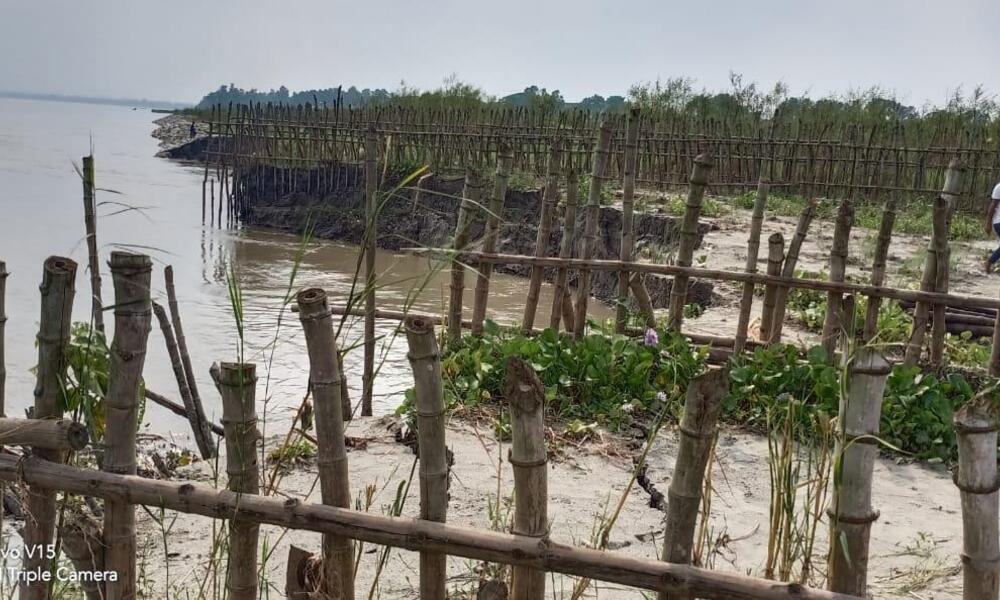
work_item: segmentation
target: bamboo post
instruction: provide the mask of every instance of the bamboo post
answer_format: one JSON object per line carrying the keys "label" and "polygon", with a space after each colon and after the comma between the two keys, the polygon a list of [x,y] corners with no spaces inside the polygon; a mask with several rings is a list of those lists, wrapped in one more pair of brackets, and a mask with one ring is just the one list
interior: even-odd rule
{"label": "bamboo post", "polygon": [[[601,192],[608,160],[608,151],[610,146],[611,130],[610,123],[606,120],[601,123],[594,155],[586,211],[582,256],[583,260],[589,260],[593,257],[596,241],[600,211]],[[578,271],[577,290],[577,298],[574,315],[575,337],[580,339],[586,331],[587,309],[591,286],[589,269],[583,268]]]}
{"label": "bamboo post", "polygon": [[[719,368],[710,370],[694,378],[687,388],[684,411],[679,428],[681,435],[674,471],[668,491],[668,503],[662,560],[676,564],[691,564],[695,530],[701,499],[705,473],[716,434],[722,398],[728,390],[729,376],[727,369]],[[659,595],[660,600],[691,598],[688,594],[669,594],[662,591]]]}
{"label": "bamboo post", "polygon": [[879,424],[884,390],[891,366],[879,352],[867,347],[860,347],[847,367],[849,371],[849,387],[847,396],[841,402],[838,420],[840,431],[836,441],[835,456],[841,465],[839,476],[835,478],[830,508],[827,512],[830,519],[829,590],[866,598],[870,528],[880,514],[872,506],[872,471],[879,449],[874,442],[879,433]]}
{"label": "bamboo post", "polygon": [[963,599],[968,600],[997,600],[1000,587],[1000,528],[998,524],[998,489],[1000,485],[997,468],[997,422],[979,403],[969,403],[956,412],[954,419],[958,445],[959,465],[954,480],[961,493],[963,528]]}
{"label": "bamboo post", "polygon": [[[44,263],[41,290],[41,310],[37,340],[38,357],[33,415],[35,419],[61,419],[63,412],[63,384],[66,370],[65,355],[70,336],[77,264],[69,258],[50,257]],[[27,600],[43,600],[49,597],[55,559],[47,553],[53,543],[56,520],[56,495],[54,491],[29,486],[27,492],[27,509],[29,516],[25,521],[23,537],[25,547],[23,570],[48,574],[38,579],[22,581],[20,597]],[[64,451],[38,448],[34,453],[45,461],[62,462]]]}
{"label": "bamboo post", "polygon": [[[345,508],[352,507],[349,482],[349,469],[342,413],[341,388],[342,373],[337,360],[338,349],[326,292],[317,288],[310,288],[298,293],[296,300],[305,336],[310,365],[310,375],[314,404],[321,497],[323,504]],[[322,545],[323,552],[321,584],[324,591],[332,598],[354,598],[354,542],[349,538],[324,534]]]}
{"label": "bamboo post", "polygon": [[461,337],[465,272],[465,266],[458,258],[457,254],[465,250],[468,243],[468,234],[474,208],[479,202],[481,197],[482,183],[479,172],[470,166],[466,170],[462,197],[457,218],[455,232],[452,246],[456,254],[451,264],[450,295],[448,309],[448,326],[447,330],[449,342],[457,342]]}
{"label": "bamboo post", "polygon": [[[790,278],[794,276],[795,269],[799,253],[814,215],[817,204],[816,198],[810,198],[802,211],[783,263],[781,273],[782,277]],[[774,313],[771,320],[771,330],[765,339],[771,343],[780,342],[785,315],[787,298],[790,288],[786,286],[778,286],[775,297]]]}
{"label": "bamboo post", "polygon": [[[563,218],[563,227],[560,247],[559,258],[567,259],[572,257],[574,239],[576,230],[577,210],[579,199],[578,180],[574,169],[571,165],[567,170],[566,194]],[[570,332],[575,331],[574,324],[572,303],[567,285],[568,269],[560,266],[555,273],[553,300],[550,315],[550,327],[558,331],[560,322],[563,321],[565,330]]]}
{"label": "bamboo post", "polygon": [[375,265],[377,226],[377,191],[378,187],[376,157],[376,147],[377,141],[375,131],[371,127],[365,137],[364,144],[365,150],[364,165],[366,198],[365,202],[366,234],[364,240],[365,300],[364,347],[363,386],[361,408],[361,416],[371,416],[374,380],[375,344],[375,319],[376,299],[375,292],[376,278]]}
{"label": "bamboo post", "polygon": [[[539,539],[547,537],[548,532],[547,509],[547,450],[545,440],[544,405],[545,390],[543,385],[529,363],[518,357],[511,357],[507,360],[504,395],[510,406],[512,444],[508,460],[514,470],[514,519],[512,533]],[[521,567],[513,567],[511,600],[542,600],[545,596],[545,571]]]}
{"label": "bamboo post", "polygon": [[[887,198],[883,208],[882,215],[876,241],[870,283],[874,286],[882,286],[885,280],[887,260],[896,213],[897,194],[893,193]],[[867,305],[863,335],[863,339],[866,343],[872,340],[878,331],[878,319],[882,298],[875,296],[869,296]]]}
{"label": "bamboo post", "polygon": [[[445,411],[440,356],[432,323],[416,317],[408,317],[405,322],[406,334],[409,348],[408,357],[414,377],[419,462],[420,492],[420,519],[443,523],[446,519],[449,497],[449,466],[447,456],[445,426]],[[420,552],[419,573],[420,599],[425,600],[444,600],[447,596],[447,555],[433,552]]]}
{"label": "bamboo post", "polygon": [[[558,199],[559,182],[562,158],[561,143],[559,139],[552,141],[548,159],[546,181],[540,215],[540,221],[536,234],[534,256],[542,257],[546,256],[551,230],[554,210]],[[522,325],[522,329],[527,332],[533,330],[544,269],[540,266],[532,266],[530,271],[528,288]]]}
{"label": "bamboo post", "polygon": [[[110,349],[109,382],[105,403],[106,417],[105,450],[102,469],[109,473],[133,476],[136,472],[136,435],[138,423],[138,395],[151,321],[150,287],[152,262],[148,256],[113,250],[109,263],[115,292],[115,321],[114,334]],[[135,580],[136,546],[134,505],[122,499],[109,500],[105,504],[103,542],[106,547],[105,564],[106,569],[117,572],[117,581],[106,582],[107,600],[122,600],[134,598],[136,594]]]}
{"label": "bamboo post", "polygon": [[[254,363],[225,363],[220,364],[221,372],[219,386],[222,402],[226,444],[226,470],[228,477],[227,489],[241,497],[246,494],[259,494],[259,475],[257,446],[259,439],[255,401],[256,376]],[[257,600],[257,552],[259,533],[259,521],[237,515],[230,521],[226,590],[231,600]]]}
{"label": "bamboo post", "polygon": [[[629,112],[626,128],[623,171],[622,222],[622,227],[620,251],[620,260],[624,262],[631,262],[633,258],[635,242],[634,225],[634,195],[636,174],[635,174],[638,152],[638,141],[640,109],[632,108]],[[624,270],[619,273],[618,292],[618,303],[616,309],[616,332],[624,333],[627,322],[630,272]]]}
{"label": "bamboo post", "polygon": [[[854,202],[849,198],[845,198],[840,204],[834,226],[832,246],[830,256],[830,266],[829,281],[844,282],[846,272],[850,234],[854,219]],[[827,293],[827,309],[821,339],[828,361],[833,361],[844,320],[842,312],[842,294],[832,291]],[[848,332],[852,337],[854,332]]]}
{"label": "bamboo post", "polygon": [[[764,214],[770,185],[762,173],[758,183],[756,195],[752,211],[751,224],[748,240],[748,251],[745,268],[746,273],[756,273]],[[754,284],[749,282],[744,284],[743,288],[733,353],[738,354],[744,350],[746,344],[755,288]]]}
{"label": "bamboo post", "polygon": [[102,283],[100,273],[96,233],[95,175],[93,155],[82,157],[84,217],[88,252],[88,269],[90,273],[92,316],[95,328],[100,332],[104,332],[103,306],[101,288]]}
{"label": "bamboo post", "polygon": [[[168,307],[184,374],[191,397],[194,413],[192,419],[192,424],[197,440],[199,436],[204,440],[204,449],[202,456],[206,459],[214,457],[216,450],[209,422],[205,414],[203,405],[197,385],[190,354],[188,350],[181,320],[174,282],[172,265],[167,265],[164,270],[165,286],[168,299]],[[203,443],[199,442],[200,449]]]}
{"label": "bamboo post", "polygon": [[[495,253],[503,213],[510,169],[513,158],[509,146],[503,145],[500,150],[498,158],[493,191],[491,196],[483,241],[482,251],[488,253]],[[483,327],[488,301],[490,282],[493,270],[493,264],[481,266],[478,272],[476,285],[472,318],[472,335],[482,335]]]}
{"label": "bamboo post", "polygon": [[[713,166],[707,154],[700,154],[694,160],[694,164],[690,178],[685,213],[682,223],[681,236],[676,262],[678,266],[691,267],[693,255],[697,240],[698,220],[700,216],[704,193],[708,180],[708,175]],[[688,276],[678,276],[673,279],[671,289],[668,322],[668,327],[680,331],[682,323],[684,306],[686,302],[689,280]]]}
{"label": "bamboo post", "polygon": [[644,316],[646,328],[651,329],[656,327],[656,321],[651,299],[643,282],[641,274],[637,273],[633,273],[630,278],[629,282],[630,288],[638,306],[640,314]]}
{"label": "bamboo post", "polygon": [[[778,285],[768,283],[765,287],[759,331],[760,339],[766,342],[769,338],[775,311],[775,304],[778,291]],[[768,245],[767,275],[775,277],[780,276],[784,257],[784,237],[779,231],[769,236]]]}

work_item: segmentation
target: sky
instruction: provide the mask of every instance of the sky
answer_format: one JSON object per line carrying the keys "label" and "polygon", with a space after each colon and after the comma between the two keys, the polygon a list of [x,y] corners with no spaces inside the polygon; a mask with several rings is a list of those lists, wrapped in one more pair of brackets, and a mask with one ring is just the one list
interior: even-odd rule
{"label": "sky", "polygon": [[1000,93],[1000,3],[996,0],[756,0],[667,1],[515,0],[484,2],[477,0],[294,0],[286,2],[251,0],[0,0],[0,90],[195,102],[221,84],[268,89],[284,85],[292,90],[344,86],[396,89],[402,81],[422,89],[436,88],[451,73],[493,95],[506,95],[530,85],[560,90],[567,100],[576,101],[591,94],[624,95],[632,83],[679,76],[695,78],[697,89],[725,90],[731,70],[768,88],[780,79],[793,93],[820,97],[879,85],[910,105],[941,104],[957,86],[968,90],[980,83]]}

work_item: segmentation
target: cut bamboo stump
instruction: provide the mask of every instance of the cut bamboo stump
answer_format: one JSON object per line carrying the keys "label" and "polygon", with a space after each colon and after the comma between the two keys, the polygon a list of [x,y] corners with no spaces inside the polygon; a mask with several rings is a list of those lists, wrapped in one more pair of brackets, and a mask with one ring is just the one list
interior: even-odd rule
{"label": "cut bamboo stump", "polygon": [[[679,266],[688,267],[692,265],[693,253],[698,241],[697,230],[705,189],[708,183],[708,176],[713,166],[708,154],[700,154],[695,159],[689,182],[689,188],[684,217],[682,222],[680,243],[675,263]],[[684,304],[686,304],[687,294],[690,278],[685,275],[675,276],[672,283],[670,295],[668,326],[672,329],[679,331],[682,325]]]}
{"label": "cut bamboo stump", "polygon": [[[550,149],[547,167],[546,182],[540,214],[540,222],[537,230],[534,257],[544,257],[546,253],[550,236],[555,206],[558,200],[559,184],[562,158],[561,143],[558,139],[553,141]],[[532,266],[530,271],[529,280],[522,325],[523,331],[531,331],[534,327],[544,268],[540,266]]]}
{"label": "cut bamboo stump", "polygon": [[[706,470],[717,430],[717,422],[721,407],[721,402],[729,387],[728,369],[713,369],[694,378],[687,388],[683,417],[679,426],[680,440],[674,471],[668,491],[668,503],[662,560],[674,564],[691,564],[694,536]],[[672,600],[692,598],[691,594],[660,592],[659,600]]]}
{"label": "cut bamboo stump", "polygon": [[[61,419],[63,412],[63,386],[66,370],[65,356],[70,336],[77,264],[70,259],[62,257],[50,257],[44,262],[41,290],[41,310],[37,340],[38,352],[34,408],[33,418],[41,420]],[[56,523],[56,495],[54,491],[29,486],[27,490],[27,515],[23,536],[25,548],[23,567],[26,572],[46,572],[49,578],[43,577],[34,581],[25,580],[21,584],[20,598],[30,600],[43,600],[49,597],[54,561],[47,551],[53,543]],[[59,450],[38,448],[35,453],[40,459],[62,463],[65,453]]]}
{"label": "cut bamboo stump", "polygon": [[[405,323],[409,351],[408,357],[414,377],[419,457],[420,495],[420,519],[445,523],[449,499],[449,468],[446,445],[445,422],[445,409],[440,357],[432,323],[410,316]],[[425,600],[444,600],[447,596],[447,556],[441,553],[420,552],[419,570],[420,599]]]}
{"label": "cut bamboo stump", "polygon": [[879,449],[875,439],[878,435],[883,393],[891,366],[879,352],[867,347],[860,347],[848,367],[850,379],[847,397],[842,400],[838,420],[840,427],[834,455],[841,464],[839,481],[835,478],[829,511],[831,549],[829,555],[829,590],[861,597],[866,597],[870,530],[879,513],[872,506],[872,471]]}
{"label": "cut bamboo stump", "polygon": [[[635,242],[634,221],[634,197],[638,148],[638,138],[640,118],[640,108],[630,108],[626,128],[623,171],[622,176],[623,180],[622,197],[622,231],[619,257],[622,262],[629,262],[633,260]],[[627,323],[628,305],[630,285],[630,273],[624,270],[619,273],[618,290],[618,300],[616,308],[616,332],[621,334],[625,331]]]}
{"label": "cut bamboo stump", "polygon": [[[786,278],[790,278],[794,276],[795,269],[800,251],[815,213],[817,202],[816,198],[810,198],[802,212],[791,240],[782,266],[781,275]],[[771,343],[780,342],[786,309],[786,302],[790,288],[786,286],[779,286],[775,298],[774,314],[771,320],[772,329],[765,339]]]}
{"label": "cut bamboo stump", "polygon": [[[848,198],[841,201],[835,221],[832,246],[830,253],[830,264],[829,281],[844,282],[846,272],[850,234],[854,219],[854,201]],[[828,361],[832,362],[839,342],[844,320],[842,302],[842,294],[832,291],[827,293],[827,311],[825,316],[821,341],[825,351]]]}
{"label": "cut bamboo stump", "polygon": [[[332,316],[326,292],[317,288],[302,290],[296,297],[305,337],[310,366],[310,382],[313,394],[317,439],[318,465],[322,502],[326,505],[348,508],[352,505],[349,482],[349,469],[344,430],[341,399],[343,374],[340,370],[337,358],[338,353]],[[354,542],[348,538],[330,535],[323,535],[322,573],[320,578],[323,591],[333,599],[354,598]]]}
{"label": "cut bamboo stump", "polygon": [[[142,374],[151,322],[150,290],[152,262],[148,256],[119,251],[113,251],[109,262],[115,292],[114,335],[110,348],[109,383],[105,404],[106,412],[105,452],[102,467],[108,473],[133,476],[136,472],[136,434],[138,422],[138,392]],[[105,505],[103,541],[106,548],[105,568],[117,572],[117,581],[107,581],[105,591],[107,600],[132,600],[136,595],[136,545],[134,505],[121,500],[108,500]]]}
{"label": "cut bamboo stump", "polygon": [[364,142],[365,208],[366,225],[363,243],[365,282],[364,362],[363,369],[363,386],[361,406],[361,416],[371,416],[374,380],[375,345],[376,275],[375,261],[376,257],[376,240],[378,228],[377,217],[378,210],[377,201],[378,179],[377,180],[376,147],[377,141],[374,129],[369,129]]}
{"label": "cut bamboo stump", "polygon": [[[595,150],[587,202],[583,238],[583,247],[581,257],[585,260],[589,260],[593,257],[596,241],[600,208],[601,192],[608,160],[608,153],[610,145],[611,131],[610,123],[606,120],[601,123]],[[591,287],[590,276],[590,270],[586,268],[581,268],[578,273],[577,288],[577,297],[574,314],[575,338],[581,338],[585,333],[587,318],[587,309]]]}
{"label": "cut bamboo stump", "polygon": [[[774,316],[776,300],[778,293],[778,285],[768,283],[765,287],[759,331],[759,338],[766,343],[769,339]],[[777,277],[781,275],[781,270],[784,257],[784,237],[779,231],[768,237],[768,257],[766,275]]]}
{"label": "cut bamboo stump", "polygon": [[88,269],[90,273],[92,316],[94,327],[102,333],[105,329],[104,324],[102,294],[102,282],[100,273],[96,229],[95,173],[93,156],[89,155],[82,158],[84,218],[88,253]]}
{"label": "cut bamboo stump", "polygon": [[456,252],[451,265],[451,277],[449,287],[450,293],[448,309],[448,325],[447,329],[448,339],[453,342],[457,341],[461,338],[465,273],[465,266],[459,259],[457,254],[465,250],[469,242],[468,238],[474,207],[479,204],[483,185],[479,172],[472,168],[466,168],[463,196],[459,208],[452,248]]}
{"label": "cut bamboo stump", "polygon": [[37,419],[0,418],[0,444],[29,446],[36,450],[42,449],[54,451],[59,454],[69,451],[77,451],[85,448],[89,440],[89,436],[86,427],[81,423],[67,419]]}
{"label": "cut bamboo stump", "polygon": [[[885,280],[888,252],[890,245],[896,214],[896,194],[892,193],[884,204],[879,229],[876,240],[870,283],[874,286],[882,286]],[[882,301],[881,297],[871,296],[868,300],[862,339],[867,343],[873,339],[878,330],[878,316]]]}
{"label": "cut bamboo stump", "polygon": [[[494,185],[490,201],[482,247],[482,252],[495,253],[508,184],[509,174],[513,158],[508,146],[502,146],[499,153]],[[471,333],[477,336],[482,335],[488,301],[490,282],[493,271],[493,265],[482,265],[478,273],[475,291]]]}
{"label": "cut bamboo stump", "polygon": [[[260,435],[257,429],[257,419],[255,403],[256,376],[254,363],[221,363],[220,386],[223,411],[223,421],[226,432],[226,470],[228,478],[227,489],[239,496],[259,493],[258,443]],[[226,588],[230,600],[257,600],[257,553],[259,534],[259,522],[236,514],[230,523]]]}
{"label": "cut bamboo stump", "polygon": [[[577,209],[579,201],[578,180],[575,171],[571,165],[567,170],[566,196],[564,210],[562,237],[560,243],[559,257],[563,259],[571,258],[573,253],[573,242],[575,237]],[[570,299],[570,292],[567,286],[568,269],[564,267],[559,267],[556,272],[554,283],[553,301],[550,314],[550,327],[558,331],[561,320],[566,331],[571,332],[575,331],[574,324],[572,303]],[[569,308],[567,312],[567,300]]]}
{"label": "cut bamboo stump", "polygon": [[[748,251],[745,268],[746,273],[756,273],[765,208],[770,187],[767,181],[762,177],[759,181],[752,212],[750,232],[748,238]],[[734,353],[741,353],[746,345],[755,288],[754,283],[745,283],[743,288],[734,347]]]}
{"label": "cut bamboo stump", "polygon": [[1000,528],[997,523],[1000,516],[1000,477],[997,470],[997,425],[995,417],[977,403],[969,403],[956,412],[954,423],[957,435],[959,464],[954,480],[961,493],[963,528],[963,599],[968,600],[997,600],[1000,589]]}
{"label": "cut bamboo stump", "polygon": [[[514,470],[514,519],[512,532],[517,535],[540,539],[547,537],[548,532],[547,509],[547,450],[545,440],[544,405],[545,389],[529,363],[518,357],[511,357],[507,360],[504,388],[504,395],[510,406],[512,443],[508,459]],[[542,600],[545,596],[545,571],[515,566],[512,572],[511,600]]]}

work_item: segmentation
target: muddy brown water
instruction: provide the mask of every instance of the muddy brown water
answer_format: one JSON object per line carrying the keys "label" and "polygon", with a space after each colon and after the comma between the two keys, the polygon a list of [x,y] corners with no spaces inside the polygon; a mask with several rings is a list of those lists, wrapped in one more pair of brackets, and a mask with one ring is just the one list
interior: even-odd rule
{"label": "muddy brown water", "polygon": [[[227,287],[227,265],[235,264],[243,295],[245,328],[244,356],[259,365],[258,407],[267,411],[267,435],[286,425],[304,393],[309,369],[297,316],[283,307],[300,241],[296,236],[260,230],[219,230],[201,226],[201,168],[154,157],[158,144],[151,135],[155,114],[125,107],[0,99],[0,256],[9,270],[6,305],[7,415],[20,416],[33,401],[35,346],[39,308],[38,286],[44,257],[55,254],[71,257],[79,263],[74,318],[81,321],[89,318],[89,279],[86,264],[80,179],[74,166],[93,144],[98,192],[98,229],[105,302],[113,300],[106,260],[114,247],[146,252],[154,258],[153,298],[165,303],[162,266],[173,264],[184,325],[207,413],[218,418],[222,408],[207,373],[212,360],[236,360],[238,340]],[[449,275],[425,259],[383,251],[378,254],[378,307],[397,310],[408,304],[416,311],[442,314],[446,303]],[[310,246],[298,271],[292,290],[314,285],[328,290],[335,302],[343,303],[350,292],[358,258],[358,247],[319,240]],[[378,320],[380,370],[375,385],[374,412],[379,415],[394,411],[411,381],[404,336],[394,336],[396,321]],[[495,273],[490,295],[490,315],[500,322],[518,322],[523,312],[526,279]],[[180,400],[158,326],[153,324],[144,374],[148,388]],[[187,442],[187,422],[153,404],[146,408],[143,427],[155,433],[175,434],[178,441]],[[360,400],[362,353],[360,347],[346,356],[346,370],[354,401]],[[347,347],[359,343],[361,319],[349,319],[341,343]],[[544,286],[538,314],[547,319],[552,287]],[[467,271],[466,307],[471,307],[474,273]],[[593,301],[591,315],[602,318],[611,314],[607,308]]]}

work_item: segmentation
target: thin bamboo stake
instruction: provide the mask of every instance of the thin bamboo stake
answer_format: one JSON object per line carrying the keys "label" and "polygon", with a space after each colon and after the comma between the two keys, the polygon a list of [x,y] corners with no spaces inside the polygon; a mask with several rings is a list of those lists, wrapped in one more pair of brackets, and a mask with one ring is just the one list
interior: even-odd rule
{"label": "thin bamboo stake", "polygon": [[[419,451],[420,501],[420,519],[442,523],[446,522],[449,494],[449,468],[446,445],[445,422],[445,409],[440,356],[432,323],[409,316],[405,322],[406,333],[409,349],[408,356],[414,377]],[[419,563],[420,600],[444,600],[447,596],[447,556],[441,553],[421,552]]]}
{"label": "thin bamboo stake", "polygon": [[0,417],[0,444],[7,445],[23,445],[38,449],[54,450],[61,452],[81,450],[88,444],[89,436],[86,428],[83,424],[67,419],[24,419]]}
{"label": "thin bamboo stake", "polygon": [[997,600],[1000,589],[1000,528],[997,523],[1000,516],[1000,480],[997,469],[997,420],[977,402],[971,402],[956,412],[954,419],[958,445],[959,465],[954,481],[961,492],[963,527],[963,599],[968,600]]}
{"label": "thin bamboo stake", "polygon": [[484,562],[498,562],[668,593],[682,592],[708,600],[858,600],[854,597],[810,588],[795,583],[783,583],[660,561],[640,559],[616,553],[567,546],[551,541],[542,545],[532,538],[401,517],[394,517],[275,497],[240,494],[198,483],[155,480],[92,471],[49,462],[37,458],[0,455],[0,479],[77,494],[87,494],[115,501],[161,507],[214,518],[230,518],[238,514],[250,516],[261,523],[343,536],[375,544],[394,546],[413,551],[434,551]]}
{"label": "thin bamboo stake", "polygon": [[[601,123],[592,164],[592,171],[586,209],[586,216],[583,240],[582,259],[589,260],[594,256],[600,211],[601,191],[607,168],[611,133],[610,123],[606,120]],[[577,284],[577,299],[575,307],[575,337],[581,338],[585,332],[587,319],[587,307],[591,290],[590,271],[584,268],[579,270]]]}
{"label": "thin bamboo stake", "polygon": [[[50,257],[44,263],[41,290],[41,309],[38,338],[38,357],[33,418],[38,419],[60,419],[63,414],[63,385],[66,369],[65,356],[70,336],[77,264],[69,258]],[[53,542],[56,520],[56,495],[54,491],[28,486],[26,507],[30,516],[26,519],[23,537],[25,547],[23,567],[24,571],[48,574],[33,581],[25,579],[21,584],[20,598],[28,600],[48,599],[53,578],[54,558],[47,553]],[[40,458],[60,463],[65,455],[63,451],[38,448],[34,453]]]}
{"label": "thin bamboo stake", "polygon": [[5,345],[5,329],[7,318],[5,306],[6,302],[6,281],[9,274],[4,261],[0,261],[0,416],[6,416],[5,391],[6,374]]}
{"label": "thin bamboo stake", "polygon": [[[758,260],[761,233],[763,224],[764,212],[770,187],[762,172],[758,185],[752,212],[750,233],[748,239],[748,251],[745,268],[746,273],[756,273]],[[734,352],[738,354],[744,350],[746,344],[755,288],[754,283],[745,283],[743,288],[734,347]]]}
{"label": "thin bamboo stake", "polygon": [[[150,287],[152,262],[148,256],[113,250],[109,263],[115,292],[115,319],[114,336],[110,348],[109,385],[105,402],[106,416],[105,450],[102,468],[106,473],[132,475],[136,473],[136,434],[138,423],[138,395],[151,321]],[[134,505],[123,501],[107,501],[105,507],[103,540],[106,547],[105,568],[117,572],[117,581],[107,581],[105,590],[108,600],[130,600],[136,596],[136,545]]]}
{"label": "thin bamboo stake", "polygon": [[829,554],[829,589],[832,591],[866,597],[870,530],[879,513],[872,506],[872,471],[879,448],[874,442],[879,433],[879,425],[884,388],[892,367],[878,351],[862,346],[848,365],[850,378],[847,396],[842,398],[838,420],[840,429],[835,450],[840,465],[839,474],[835,479],[829,511],[831,550]]}
{"label": "thin bamboo stake", "polygon": [[[633,208],[634,209],[635,172],[638,153],[638,141],[640,109],[632,108],[629,112],[626,128],[623,171],[622,222],[622,227],[620,251],[620,261],[629,262],[633,260],[635,241]],[[623,333],[626,329],[630,273],[624,270],[619,273],[618,302],[616,309],[616,332]]]}
{"label": "thin bamboo stake", "polygon": [[[559,183],[562,158],[561,143],[558,139],[552,142],[549,153],[545,187],[540,215],[540,221],[536,234],[536,240],[534,252],[535,257],[545,257],[550,237],[554,211],[558,198]],[[533,266],[530,271],[528,288],[522,325],[522,330],[529,331],[533,329],[539,298],[544,268],[539,266]]]}
{"label": "thin bamboo stake", "polygon": [[95,175],[93,158],[92,154],[82,158],[84,218],[88,252],[88,269],[90,273],[92,316],[95,328],[99,331],[104,332],[103,306],[101,289],[102,285],[100,273],[96,233]]}
{"label": "thin bamboo stake", "polygon": [[[668,503],[662,560],[673,564],[691,564],[695,530],[702,494],[705,472],[715,438],[722,398],[728,390],[729,378],[728,370],[723,368],[710,370],[694,378],[687,387],[684,412],[679,428],[681,435],[674,471],[668,491]],[[659,600],[692,598],[688,593],[669,593],[660,591]]]}
{"label": "thin bamboo stake", "polygon": [[656,327],[656,319],[651,300],[643,282],[641,274],[637,273],[633,273],[630,278],[629,282],[630,288],[638,306],[640,314],[644,316],[646,328],[651,329]]}
{"label": "thin bamboo stake", "polygon": [[[989,375],[995,377],[1000,375],[1000,310],[998,310],[995,319],[992,339],[991,354],[988,369]],[[2,337],[0,337],[0,345],[2,345]]]}
{"label": "thin bamboo stake", "polygon": [[[547,507],[547,450],[545,440],[544,405],[545,389],[530,364],[518,357],[511,357],[507,360],[504,395],[510,406],[511,418],[512,445],[508,460],[514,469],[514,519],[512,533],[537,539],[548,537]],[[545,571],[521,567],[513,567],[511,600],[542,600],[545,596]]]}
{"label": "thin bamboo stake", "polygon": [[364,245],[365,294],[364,355],[361,416],[371,416],[374,380],[375,346],[375,322],[376,298],[375,294],[376,276],[375,262],[376,256],[376,238],[378,229],[377,216],[377,194],[378,186],[376,156],[377,138],[372,128],[365,136],[364,144],[365,203],[365,215],[366,221]]}
{"label": "thin bamboo stake", "polygon": [[[574,169],[571,165],[567,170],[566,194],[563,219],[563,226],[559,257],[565,259],[572,258],[573,244],[576,231],[577,209],[579,202],[578,179]],[[550,327],[558,331],[561,320],[566,331],[575,332],[572,302],[570,298],[570,292],[567,286],[568,268],[560,267],[556,272],[554,283],[553,301],[550,314]],[[567,312],[567,300],[569,308]]]}
{"label": "thin bamboo stake", "polygon": [[[482,252],[495,253],[508,184],[509,174],[513,158],[509,148],[505,145],[500,150],[498,158],[493,191],[490,201],[485,233],[483,239]],[[490,282],[493,270],[493,265],[483,265],[478,272],[476,285],[472,318],[472,334],[477,336],[482,335],[488,301]]]}
{"label": "thin bamboo stake", "polygon": [[[814,215],[817,204],[816,198],[810,198],[802,212],[792,239],[789,245],[782,267],[781,276],[788,278],[793,277],[799,253]],[[786,309],[787,296],[790,288],[786,286],[781,286],[776,291],[774,313],[772,320],[772,329],[766,340],[772,343],[780,342]]]}
{"label": "thin bamboo stake", "polygon": [[[255,371],[256,365],[252,363],[224,363],[220,365],[221,371],[219,385],[223,409],[223,421],[226,434],[226,470],[228,478],[227,489],[239,496],[259,493],[258,443],[260,435],[257,429],[257,419],[255,402],[256,376]],[[227,596],[232,600],[257,600],[257,584],[259,521],[237,515],[230,522],[226,584]]]}
{"label": "thin bamboo stake", "polygon": [[[768,283],[765,287],[759,331],[760,339],[766,342],[769,338],[770,332],[773,327],[772,322],[774,315],[776,299],[778,294],[778,285]],[[784,256],[784,237],[779,231],[769,236],[768,245],[767,276],[780,277]]]}
{"label": "thin bamboo stake", "polygon": [[[697,233],[698,225],[704,194],[708,181],[708,175],[713,166],[708,155],[700,154],[694,160],[694,164],[690,178],[685,213],[682,223],[680,243],[676,260],[677,266],[691,267],[695,247],[698,242]],[[683,311],[686,301],[689,282],[689,276],[676,276],[673,281],[671,287],[668,326],[673,329],[680,330],[683,319]]]}
{"label": "thin bamboo stake", "polygon": [[194,412],[191,417],[196,439],[205,459],[214,457],[216,450],[209,421],[206,417],[197,384],[191,359],[183,329],[174,282],[172,265],[167,265],[164,269],[165,286],[168,299],[168,307],[184,374],[191,397]]}
{"label": "thin bamboo stake", "polygon": [[[168,398],[149,389],[144,389],[143,392],[146,399],[169,410],[177,415],[188,419],[188,413],[185,407]],[[224,430],[221,425],[209,421],[208,426],[212,433],[221,437],[224,436]]]}
{"label": "thin bamboo stake", "polygon": [[[455,252],[463,252],[468,244],[468,234],[473,214],[474,207],[478,205],[481,198],[482,182],[478,171],[470,167],[466,169],[463,194],[458,213],[455,232],[452,246]],[[465,265],[456,257],[451,266],[450,293],[448,309],[448,339],[453,342],[458,341],[461,337],[465,272]]]}
{"label": "thin bamboo stake", "polygon": [[[871,285],[880,287],[884,284],[887,265],[887,260],[896,214],[896,207],[897,199],[895,194],[891,194],[886,200],[884,205],[875,247],[870,281]],[[876,296],[868,297],[867,308],[863,333],[863,339],[866,343],[872,340],[878,329],[878,317],[882,299]]]}
{"label": "thin bamboo stake", "polygon": [[[837,282],[845,281],[850,233],[854,219],[854,204],[852,199],[846,197],[840,204],[834,226],[833,240],[830,255],[830,267],[829,280]],[[839,339],[844,319],[842,312],[842,294],[835,292],[827,292],[827,308],[821,341],[827,356],[827,360],[832,362]],[[855,332],[849,332],[850,336]]]}
{"label": "thin bamboo stake", "polygon": [[[318,464],[322,502],[326,505],[349,508],[352,502],[349,483],[349,469],[344,430],[341,395],[341,381],[343,377],[337,359],[338,351],[333,323],[326,292],[316,287],[299,292],[296,299],[305,336],[310,365],[310,383],[313,393],[318,446]],[[351,539],[332,535],[323,535],[322,588],[332,598],[354,598],[354,544]]]}

